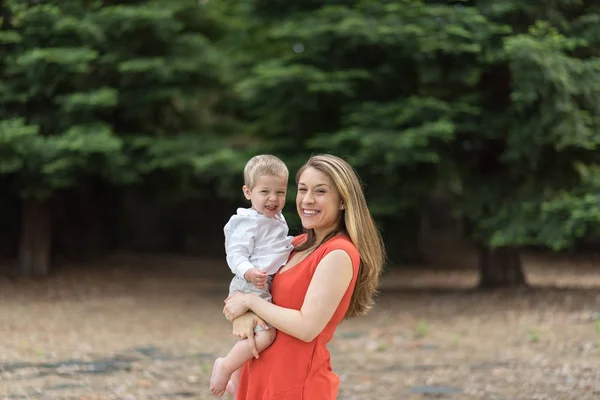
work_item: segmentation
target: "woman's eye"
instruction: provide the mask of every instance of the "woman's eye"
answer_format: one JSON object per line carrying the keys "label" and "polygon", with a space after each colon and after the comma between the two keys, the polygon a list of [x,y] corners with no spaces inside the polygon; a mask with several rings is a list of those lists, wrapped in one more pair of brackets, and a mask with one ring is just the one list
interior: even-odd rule
{"label": "woman's eye", "polygon": [[306,189],[304,188],[300,188],[299,187],[298,192],[306,192]]}

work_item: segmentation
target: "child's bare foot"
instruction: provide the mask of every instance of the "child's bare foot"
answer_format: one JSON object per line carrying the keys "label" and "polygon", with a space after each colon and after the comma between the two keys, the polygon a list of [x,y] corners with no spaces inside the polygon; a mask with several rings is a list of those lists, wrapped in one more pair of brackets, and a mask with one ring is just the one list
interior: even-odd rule
{"label": "child's bare foot", "polygon": [[233,382],[232,380],[229,380],[226,387],[226,392],[230,395],[235,398],[235,397],[237,393],[237,387]]}
{"label": "child's bare foot", "polygon": [[210,380],[210,389],[213,394],[217,396],[222,396],[225,392],[230,375],[230,374],[226,369],[224,363],[224,358],[217,358],[214,363],[212,372]]}

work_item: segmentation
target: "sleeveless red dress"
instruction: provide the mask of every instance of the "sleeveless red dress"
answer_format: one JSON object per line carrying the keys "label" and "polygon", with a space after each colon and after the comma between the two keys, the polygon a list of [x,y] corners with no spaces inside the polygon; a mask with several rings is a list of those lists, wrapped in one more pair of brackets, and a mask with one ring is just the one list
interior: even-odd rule
{"label": "sleeveless red dress", "polygon": [[[321,333],[312,341],[308,343],[279,331],[273,344],[260,354],[260,358],[251,360],[244,365],[237,394],[237,400],[336,400],[340,378],[331,370],[330,355],[326,345],[332,338],[337,325],[343,320],[349,305],[359,271],[360,259],[358,250],[347,236],[338,235],[317,248],[313,253],[288,270],[276,274],[272,282],[271,291],[274,303],[282,307],[300,310],[313,275],[320,261],[331,251],[340,249],[346,251],[351,258],[353,269],[353,276],[349,286],[333,316]],[[305,234],[294,238],[293,244],[297,245],[306,239]]]}

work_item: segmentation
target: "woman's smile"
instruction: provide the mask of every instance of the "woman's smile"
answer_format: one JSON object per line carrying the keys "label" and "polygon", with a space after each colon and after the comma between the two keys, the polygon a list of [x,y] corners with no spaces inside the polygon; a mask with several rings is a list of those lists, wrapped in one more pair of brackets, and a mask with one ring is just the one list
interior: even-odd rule
{"label": "woman's smile", "polygon": [[310,217],[315,215],[320,211],[315,210],[307,209],[302,209],[302,212],[303,216],[304,216]]}

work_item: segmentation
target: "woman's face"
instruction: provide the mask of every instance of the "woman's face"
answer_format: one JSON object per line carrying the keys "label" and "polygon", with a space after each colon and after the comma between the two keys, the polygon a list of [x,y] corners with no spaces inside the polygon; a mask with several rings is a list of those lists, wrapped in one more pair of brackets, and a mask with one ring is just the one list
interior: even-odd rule
{"label": "woman's face", "polygon": [[307,167],[301,175],[298,181],[298,190],[296,200],[297,210],[305,229],[314,229],[317,234],[326,234],[336,227],[340,213],[340,208],[342,203],[340,195],[332,181],[327,175],[312,167]]}

